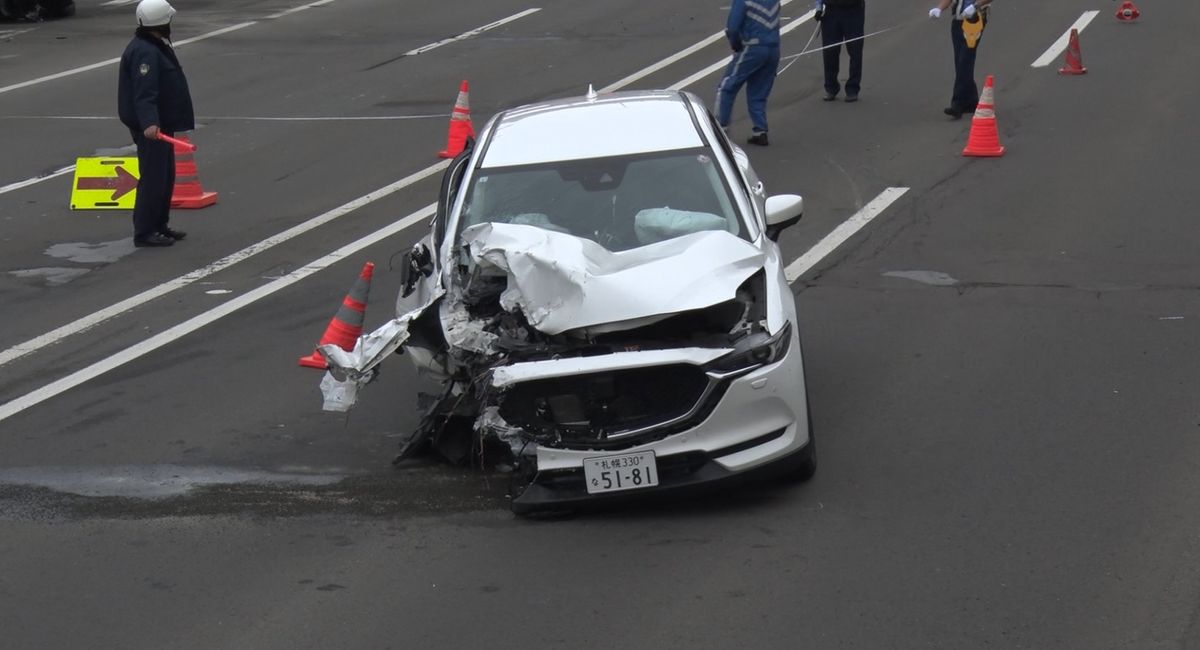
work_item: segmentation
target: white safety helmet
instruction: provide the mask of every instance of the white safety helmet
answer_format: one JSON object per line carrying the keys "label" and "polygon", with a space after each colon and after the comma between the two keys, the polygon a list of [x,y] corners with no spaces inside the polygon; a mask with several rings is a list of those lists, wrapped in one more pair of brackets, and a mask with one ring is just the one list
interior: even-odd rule
{"label": "white safety helmet", "polygon": [[139,26],[150,27],[168,25],[177,11],[165,0],[140,0],[136,9],[136,15]]}

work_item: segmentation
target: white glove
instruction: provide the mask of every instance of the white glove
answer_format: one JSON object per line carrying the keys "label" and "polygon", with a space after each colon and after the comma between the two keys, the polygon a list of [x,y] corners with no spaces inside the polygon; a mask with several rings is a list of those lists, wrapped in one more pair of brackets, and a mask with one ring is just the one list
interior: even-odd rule
{"label": "white glove", "polygon": [[941,8],[935,7],[929,10],[929,17],[932,19],[936,19],[940,18],[941,14]]}
{"label": "white glove", "polygon": [[977,13],[976,5],[968,5],[963,12],[963,16],[968,19],[974,19]]}

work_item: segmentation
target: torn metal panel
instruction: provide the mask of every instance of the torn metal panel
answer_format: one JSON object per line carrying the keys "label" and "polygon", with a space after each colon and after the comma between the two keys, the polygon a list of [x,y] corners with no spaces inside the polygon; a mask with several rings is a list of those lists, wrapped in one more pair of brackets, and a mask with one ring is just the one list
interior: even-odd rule
{"label": "torn metal panel", "polygon": [[598,325],[630,321],[706,307],[735,298],[738,287],[763,266],[765,255],[756,246],[726,231],[698,232],[620,252],[611,252],[593,241],[531,226],[485,222],[463,230],[462,241],[476,266],[497,269],[507,274],[507,287],[499,300],[506,311],[520,310],[535,329],[550,335]]}
{"label": "torn metal panel", "polygon": [[424,304],[386,323],[369,334],[363,335],[357,340],[354,350],[348,352],[333,344],[322,345],[317,348],[331,366],[320,384],[324,399],[323,410],[346,411],[355,404],[358,388],[368,383],[374,376],[374,369],[389,355],[395,352],[409,337],[409,328],[412,322],[444,295],[444,290],[438,288],[424,293]]}

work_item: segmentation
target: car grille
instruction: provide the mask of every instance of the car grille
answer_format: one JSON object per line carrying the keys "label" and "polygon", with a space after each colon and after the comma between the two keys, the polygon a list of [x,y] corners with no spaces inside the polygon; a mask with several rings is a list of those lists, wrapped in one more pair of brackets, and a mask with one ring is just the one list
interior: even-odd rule
{"label": "car grille", "polygon": [[685,363],[524,382],[513,387],[506,393],[500,412],[507,422],[520,427],[537,438],[540,444],[578,449],[621,449],[653,441],[694,426],[711,412],[725,390],[726,381],[710,376],[697,367]]}

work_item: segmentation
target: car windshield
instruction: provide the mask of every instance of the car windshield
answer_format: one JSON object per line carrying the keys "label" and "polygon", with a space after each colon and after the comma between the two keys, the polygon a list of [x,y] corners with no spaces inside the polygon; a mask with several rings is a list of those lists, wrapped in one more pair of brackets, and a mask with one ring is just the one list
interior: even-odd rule
{"label": "car windshield", "polygon": [[466,196],[460,228],[482,223],[495,222],[528,225],[589,239],[614,252],[630,249],[700,231],[722,230],[749,239],[719,168],[709,149],[694,149],[478,170]]}

